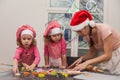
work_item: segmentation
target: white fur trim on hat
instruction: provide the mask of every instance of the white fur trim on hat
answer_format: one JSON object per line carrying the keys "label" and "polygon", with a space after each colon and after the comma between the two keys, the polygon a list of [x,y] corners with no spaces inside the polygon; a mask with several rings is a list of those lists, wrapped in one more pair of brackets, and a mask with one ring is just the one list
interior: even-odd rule
{"label": "white fur trim on hat", "polygon": [[80,30],[89,24],[89,20],[87,18],[84,22],[75,26],[71,26],[71,29],[75,31],[79,31]]}
{"label": "white fur trim on hat", "polygon": [[95,23],[92,19],[90,22],[89,20],[89,24],[91,27],[95,27]]}
{"label": "white fur trim on hat", "polygon": [[92,19],[91,21],[87,18],[84,22],[75,26],[71,26],[71,29],[74,31],[78,31],[82,29],[89,24],[91,27],[94,27],[95,25],[94,21]]}
{"label": "white fur trim on hat", "polygon": [[50,30],[49,35],[52,35],[62,33],[62,32],[61,28],[54,28]]}
{"label": "white fur trim on hat", "polygon": [[32,36],[33,37],[34,36],[32,31],[27,29],[25,31],[24,29],[21,33],[21,36],[25,34],[28,34]]}

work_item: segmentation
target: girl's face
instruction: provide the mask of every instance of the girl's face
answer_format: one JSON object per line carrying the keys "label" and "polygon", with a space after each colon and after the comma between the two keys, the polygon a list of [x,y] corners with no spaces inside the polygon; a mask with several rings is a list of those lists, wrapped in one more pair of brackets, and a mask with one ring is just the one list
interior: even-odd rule
{"label": "girl's face", "polygon": [[89,26],[85,26],[84,28],[76,32],[81,36],[85,36],[89,35]]}
{"label": "girl's face", "polygon": [[27,34],[23,34],[21,37],[21,42],[24,48],[29,48],[31,46],[33,39],[31,35]]}
{"label": "girl's face", "polygon": [[49,36],[51,37],[52,41],[57,42],[61,39],[62,35],[60,34],[57,34]]}

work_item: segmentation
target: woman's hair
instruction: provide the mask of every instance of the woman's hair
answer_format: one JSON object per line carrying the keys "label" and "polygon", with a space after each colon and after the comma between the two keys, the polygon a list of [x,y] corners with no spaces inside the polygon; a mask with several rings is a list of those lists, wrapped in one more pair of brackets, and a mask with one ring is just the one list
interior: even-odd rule
{"label": "woman's hair", "polygon": [[[47,46],[50,42],[54,41],[52,40],[50,35],[46,36],[44,38],[44,42]],[[61,40],[63,36],[63,35],[62,33],[61,36]]]}
{"label": "woman's hair", "polygon": [[90,31],[89,35],[90,41],[90,46],[92,47],[94,44],[94,42],[91,36],[92,36],[92,29],[93,29],[89,24]]}
{"label": "woman's hair", "polygon": [[[32,42],[31,47],[36,45],[37,44],[36,39],[33,39]],[[21,41],[19,40],[20,41],[16,41],[18,46],[22,47],[23,46]]]}

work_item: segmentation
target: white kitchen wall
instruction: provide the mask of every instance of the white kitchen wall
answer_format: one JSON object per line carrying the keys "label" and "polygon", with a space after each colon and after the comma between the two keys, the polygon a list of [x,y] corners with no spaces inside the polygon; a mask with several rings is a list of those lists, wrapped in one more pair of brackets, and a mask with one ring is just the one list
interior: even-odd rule
{"label": "white kitchen wall", "polygon": [[[16,31],[18,27],[24,24],[31,24],[29,25],[33,26],[37,33],[37,38],[36,38],[38,43],[38,47],[40,52],[41,58],[40,66],[44,64],[43,49],[43,35],[45,24],[47,20],[46,16],[47,10],[46,1],[48,0],[0,0],[0,63],[12,64],[12,59],[15,52],[16,46]],[[120,0],[104,0],[104,22],[109,24],[113,26],[120,31],[119,22],[120,24],[120,15],[119,17],[120,9],[120,4],[119,6]]]}
{"label": "white kitchen wall", "polygon": [[38,46],[40,53],[42,59],[41,60],[40,65],[44,63],[43,56],[43,37],[42,39],[45,24],[45,20],[46,14],[45,16],[46,9],[45,0],[0,0],[0,63],[3,63],[12,64],[13,55],[14,55],[16,47],[16,31],[18,27],[24,24],[31,24],[29,25],[33,26],[37,33],[37,39],[36,37],[38,45]]}
{"label": "white kitchen wall", "polygon": [[104,14],[105,12],[104,17],[104,22],[110,25],[114,28],[120,32],[120,7],[119,3],[120,5],[120,0],[104,0]]}

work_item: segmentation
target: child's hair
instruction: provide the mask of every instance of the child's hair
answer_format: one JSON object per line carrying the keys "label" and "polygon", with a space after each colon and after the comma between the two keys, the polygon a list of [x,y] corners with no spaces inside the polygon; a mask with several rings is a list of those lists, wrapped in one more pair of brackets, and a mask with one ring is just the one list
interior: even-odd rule
{"label": "child's hair", "polygon": [[53,40],[51,38],[50,35],[58,34],[61,34],[61,39],[63,35],[62,36],[62,32],[61,25],[56,21],[52,21],[50,22],[49,22],[46,29],[44,33],[44,40],[45,44],[47,44]]}
{"label": "child's hair", "polygon": [[[29,25],[24,25],[20,27],[19,27],[16,33],[16,41],[18,46],[23,46],[21,42],[21,35],[22,31],[26,30],[30,30],[33,34],[33,38],[31,46],[35,46],[36,45],[36,41],[35,36],[36,38],[36,33],[34,29]],[[31,33],[30,32],[30,34],[31,34]]]}
{"label": "child's hair", "polygon": [[[50,36],[50,35],[44,37],[44,42],[46,45],[53,41]],[[61,38],[60,41],[63,37],[63,34],[61,32]]]}

